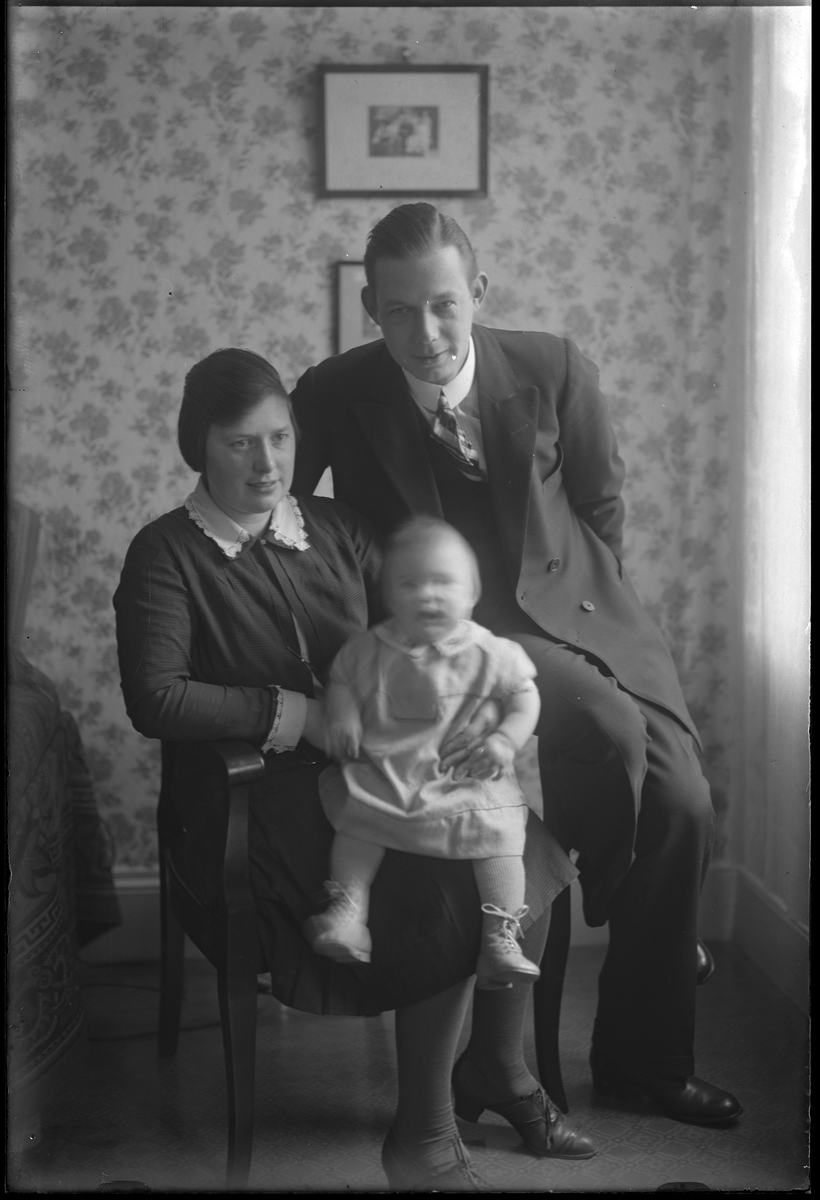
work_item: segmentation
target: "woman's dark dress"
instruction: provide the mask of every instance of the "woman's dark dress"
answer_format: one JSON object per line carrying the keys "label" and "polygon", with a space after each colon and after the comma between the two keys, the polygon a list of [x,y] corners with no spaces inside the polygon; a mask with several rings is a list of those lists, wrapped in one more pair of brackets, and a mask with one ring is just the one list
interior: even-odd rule
{"label": "woman's dark dress", "polygon": [[[291,614],[295,612],[309,647],[310,665],[322,679],[341,644],[380,615],[377,582],[381,558],[378,536],[364,520],[340,503],[317,497],[299,497],[311,549],[300,551],[255,538],[232,560],[190,518],[184,506],[164,515],[141,530],[130,545],[114,601],[123,693],[131,722],[143,735],[177,743],[172,790],[180,827],[176,863],[199,900],[216,906],[220,873],[220,833],[226,824],[220,791],[197,743],[230,737],[261,746],[270,731],[277,699],[274,685],[313,696],[313,680],[301,657]],[[266,754],[266,777],[251,788],[250,875],[259,913],[260,969],[270,970],[274,995],[286,1005],[309,1012],[353,1015],[380,1012],[428,998],[473,973],[479,948],[480,906],[470,861],[437,860],[389,850],[374,884],[371,904],[372,962],[368,965],[337,964],[312,952],[300,929],[321,903],[333,832],[321,808],[316,780],[328,760],[304,741],[293,751]],[[531,814],[525,856],[529,920],[538,920],[554,897],[556,887],[546,876],[543,825]]]}

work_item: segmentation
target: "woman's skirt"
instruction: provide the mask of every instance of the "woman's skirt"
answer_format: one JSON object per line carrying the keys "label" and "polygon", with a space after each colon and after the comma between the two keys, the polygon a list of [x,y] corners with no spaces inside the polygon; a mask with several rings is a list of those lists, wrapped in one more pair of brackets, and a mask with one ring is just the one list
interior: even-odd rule
{"label": "woman's skirt", "polygon": [[[482,914],[471,861],[429,858],[389,849],[372,886],[369,922],[373,945],[370,964],[343,964],[315,954],[302,933],[304,922],[323,907],[333,831],[322,809],[317,781],[327,762],[311,763],[298,751],[266,756],[266,776],[251,787],[249,844],[251,884],[257,903],[261,972],[270,972],[273,995],[288,1007],[317,1014],[369,1015],[421,1001],[473,975],[479,951]],[[193,895],[216,914],[219,909],[225,822],[224,794],[200,748],[179,745],[173,784],[174,807],[180,823],[172,843],[173,862]],[[529,814],[524,855],[528,914],[522,923],[525,929],[540,919],[576,872],[537,815]]]}

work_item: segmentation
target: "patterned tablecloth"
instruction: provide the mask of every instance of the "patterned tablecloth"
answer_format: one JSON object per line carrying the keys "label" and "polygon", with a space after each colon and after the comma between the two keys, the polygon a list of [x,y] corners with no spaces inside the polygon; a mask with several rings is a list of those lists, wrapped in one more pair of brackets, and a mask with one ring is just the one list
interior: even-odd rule
{"label": "patterned tablecloth", "polygon": [[62,710],[53,684],[21,655],[13,651],[10,657],[7,720],[8,750],[8,858],[11,876],[9,888],[7,984],[9,1035],[8,1059],[11,1115],[37,1110],[53,1090],[64,1067],[85,1044],[84,1015],[78,978],[78,948],[122,921],[112,881],[112,849],[98,810],[74,717]]}

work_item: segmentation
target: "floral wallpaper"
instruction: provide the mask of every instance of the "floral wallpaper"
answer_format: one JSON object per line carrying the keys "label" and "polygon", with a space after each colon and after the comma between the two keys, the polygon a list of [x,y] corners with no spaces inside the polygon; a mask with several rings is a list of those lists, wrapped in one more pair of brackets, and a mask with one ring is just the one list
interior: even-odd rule
{"label": "floral wallpaper", "polygon": [[733,8],[213,8],[21,7],[10,11],[12,493],[43,518],[41,546],[28,612],[26,652],[52,679],[80,726],[101,804],[116,842],[120,870],[153,866],[158,747],[131,730],[119,692],[111,600],[126,547],[140,526],[181,502],[193,483],[175,448],[174,429],[184,373],[195,360],[219,346],[243,344],[271,358],[288,385],[333,350],[332,264],[361,258],[366,232],[391,204],[375,199],[318,199],[316,63],[422,62],[490,64],[489,198],[440,202],[466,229],[491,280],[484,323],[564,333],[597,363],[627,466],[628,570],[669,639],[706,746],[707,765],[723,829],[728,775],[727,617],[732,526],[727,506],[729,404],[724,354],[729,333],[730,234],[725,218],[732,160],[732,49],[737,13]]}

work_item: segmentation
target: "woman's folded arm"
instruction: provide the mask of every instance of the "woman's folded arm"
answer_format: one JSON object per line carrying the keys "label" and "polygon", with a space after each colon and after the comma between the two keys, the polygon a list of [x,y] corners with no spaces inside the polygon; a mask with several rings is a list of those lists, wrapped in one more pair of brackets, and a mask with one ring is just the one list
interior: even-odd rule
{"label": "woman's folded arm", "polygon": [[172,548],[149,527],[136,537],[127,554],[119,586],[114,597],[121,684],[129,718],[140,733],[153,738],[196,741],[232,737],[261,745],[269,735],[277,707],[276,689],[270,686],[241,686],[199,682],[194,678],[193,649],[197,636],[203,633],[192,593]]}
{"label": "woman's folded arm", "polygon": [[230,687],[197,682],[188,678],[178,680],[125,700],[128,715],[136,730],[147,737],[178,741],[200,741],[230,738],[245,740],[261,746],[270,734],[276,709],[276,688]]}

